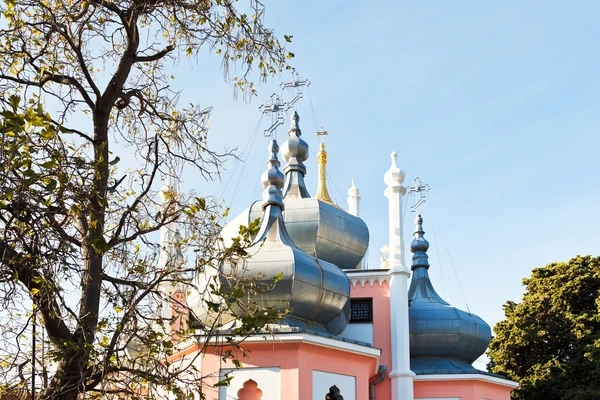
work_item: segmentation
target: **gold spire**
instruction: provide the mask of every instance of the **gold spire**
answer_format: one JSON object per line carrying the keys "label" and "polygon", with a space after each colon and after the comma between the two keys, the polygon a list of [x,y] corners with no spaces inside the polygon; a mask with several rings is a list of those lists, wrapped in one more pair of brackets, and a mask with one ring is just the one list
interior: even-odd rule
{"label": "gold spire", "polygon": [[335,206],[328,192],[327,186],[326,175],[327,154],[325,151],[325,147],[324,143],[320,143],[320,151],[317,157],[318,159],[318,185],[316,195],[317,199]]}

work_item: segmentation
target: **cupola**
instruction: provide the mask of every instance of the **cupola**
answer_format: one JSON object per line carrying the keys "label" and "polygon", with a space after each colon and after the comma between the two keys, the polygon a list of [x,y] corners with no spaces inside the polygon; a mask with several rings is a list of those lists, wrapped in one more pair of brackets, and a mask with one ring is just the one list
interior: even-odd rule
{"label": "cupola", "polygon": [[244,261],[243,266],[233,266],[226,263],[223,267],[223,274],[232,274],[238,277],[258,278],[268,284],[276,283],[271,290],[251,295],[251,300],[260,306],[277,308],[282,311],[291,310],[283,324],[315,330],[323,329],[331,334],[339,334],[349,322],[349,309],[350,283],[348,277],[335,265],[308,254],[298,248],[288,233],[283,216],[284,207],[282,190],[284,183],[284,176],[279,169],[280,164],[277,158],[278,146],[276,141],[272,140],[269,147],[271,156],[267,164],[268,168],[263,175],[263,214],[259,231],[247,252],[250,256]]}
{"label": "cupola", "polygon": [[415,220],[416,228],[411,246],[412,258],[412,278],[409,290],[409,319],[411,370],[418,374],[450,374],[481,373],[473,367],[472,363],[484,353],[491,341],[491,331],[489,325],[476,315],[461,310],[452,306],[441,298],[434,289],[428,274],[429,265],[427,251],[429,247],[428,241],[424,237],[423,224],[423,218],[419,214]]}
{"label": "cupola", "polygon": [[[287,139],[282,146],[282,154],[287,163],[284,169],[285,180],[282,192],[285,209],[283,216],[289,236],[301,250],[320,259],[334,264],[343,269],[357,269],[367,250],[369,239],[369,230],[362,219],[347,212],[333,204],[328,194],[324,197],[325,190],[320,191],[321,198],[311,198],[305,184],[306,167],[303,162],[307,160],[309,150],[308,145],[302,138],[298,114],[295,110],[290,117],[291,123]],[[222,232],[226,245],[229,240],[237,235],[240,225],[246,225],[258,218],[263,218],[260,202],[255,203],[226,225]],[[325,177],[326,154],[323,149],[320,158],[321,168]]]}

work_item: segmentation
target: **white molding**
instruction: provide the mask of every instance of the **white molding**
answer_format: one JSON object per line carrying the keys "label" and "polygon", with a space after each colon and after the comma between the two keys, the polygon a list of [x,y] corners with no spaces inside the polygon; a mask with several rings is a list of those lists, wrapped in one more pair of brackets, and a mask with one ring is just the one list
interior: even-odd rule
{"label": "white molding", "polygon": [[[351,353],[373,358],[377,359],[376,371],[379,366],[379,359],[381,355],[381,349],[326,337],[304,333],[273,333],[275,334],[253,335],[244,339],[245,344],[251,343],[256,344],[275,342],[286,343],[304,343]],[[186,346],[180,349],[182,351],[198,343],[193,337],[193,342],[189,340],[185,342]],[[217,344],[217,338],[214,337],[209,340],[209,344]]]}
{"label": "white molding", "polygon": [[355,270],[350,271],[345,271],[350,281],[353,288],[356,288],[359,283],[363,289],[365,288],[365,284],[368,283],[373,287],[375,286],[375,283],[379,283],[380,288],[384,282],[390,283],[390,275],[391,275],[389,270],[378,271],[360,270],[360,272],[354,272]]}
{"label": "white molding", "polygon": [[482,374],[431,374],[429,375],[418,375],[413,379],[416,381],[457,381],[476,380],[496,384],[513,388],[517,388],[519,385],[519,383],[505,379]]}

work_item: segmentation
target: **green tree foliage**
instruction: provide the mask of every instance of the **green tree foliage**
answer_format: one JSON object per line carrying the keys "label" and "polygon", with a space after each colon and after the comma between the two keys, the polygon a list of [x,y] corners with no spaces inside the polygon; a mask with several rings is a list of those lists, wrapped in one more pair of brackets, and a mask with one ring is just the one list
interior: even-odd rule
{"label": "green tree foliage", "polygon": [[[158,309],[165,296],[164,286],[179,288],[191,284],[191,277],[200,269],[216,267],[226,259],[234,262],[244,257],[244,237],[231,249],[220,249],[218,236],[220,215],[217,204],[197,193],[180,193],[171,187],[164,193],[165,205],[156,197],[163,176],[174,178],[185,167],[210,180],[218,170],[224,156],[208,148],[207,125],[210,109],[196,104],[178,105],[179,93],[172,88],[168,62],[215,53],[223,58],[224,75],[245,95],[253,95],[252,70],[260,80],[287,67],[286,60],[292,56],[263,23],[264,7],[256,0],[241,4],[232,0],[0,0],[0,6],[0,223],[0,391],[23,392],[34,369],[43,399],[105,398],[108,394],[146,397],[156,387],[156,396],[170,392],[179,396],[201,391],[202,378],[193,372],[194,365],[174,369],[166,360],[175,350],[167,328],[173,321],[163,319]],[[158,269],[157,231],[176,220],[182,232],[176,244],[182,254],[195,254],[187,263],[171,260]],[[29,334],[34,309],[46,340],[44,366],[31,365]],[[234,333],[243,336],[277,317],[268,311],[250,312]],[[236,301],[217,284],[198,289],[211,291],[209,298]],[[245,294],[256,285],[230,281],[231,292]],[[219,325],[205,327],[207,339]],[[186,324],[181,324],[178,338],[186,334]],[[214,312],[224,311],[216,300]],[[228,74],[233,68],[240,75],[233,77]],[[229,350],[222,357],[234,357]],[[235,348],[235,338],[227,341]]]}
{"label": "green tree foliage", "polygon": [[504,306],[506,318],[494,327],[495,336],[490,345],[488,354],[491,360],[488,366],[490,371],[519,382],[520,387],[513,392],[513,398],[530,400],[579,399],[600,399],[600,257],[578,256],[566,262],[554,263],[533,270],[531,277],[523,280],[526,291],[520,304],[508,301]]}

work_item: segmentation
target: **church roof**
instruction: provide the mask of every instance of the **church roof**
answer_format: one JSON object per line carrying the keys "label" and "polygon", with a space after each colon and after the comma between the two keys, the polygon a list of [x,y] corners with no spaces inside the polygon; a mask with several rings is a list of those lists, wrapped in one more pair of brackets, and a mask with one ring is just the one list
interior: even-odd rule
{"label": "church roof", "polygon": [[227,263],[223,268],[225,275],[232,274],[238,277],[249,277],[258,278],[268,284],[274,284],[270,290],[249,295],[258,306],[273,307],[288,312],[285,322],[291,326],[321,326],[328,332],[334,334],[340,333],[349,321],[349,307],[350,285],[348,277],[335,265],[302,251],[294,242],[288,233],[282,214],[284,206],[282,190],[284,183],[284,177],[280,170],[277,155],[279,148],[276,141],[272,140],[269,147],[271,157],[267,163],[268,168],[263,175],[263,214],[260,228],[251,247],[246,251],[249,255],[242,268]]}

